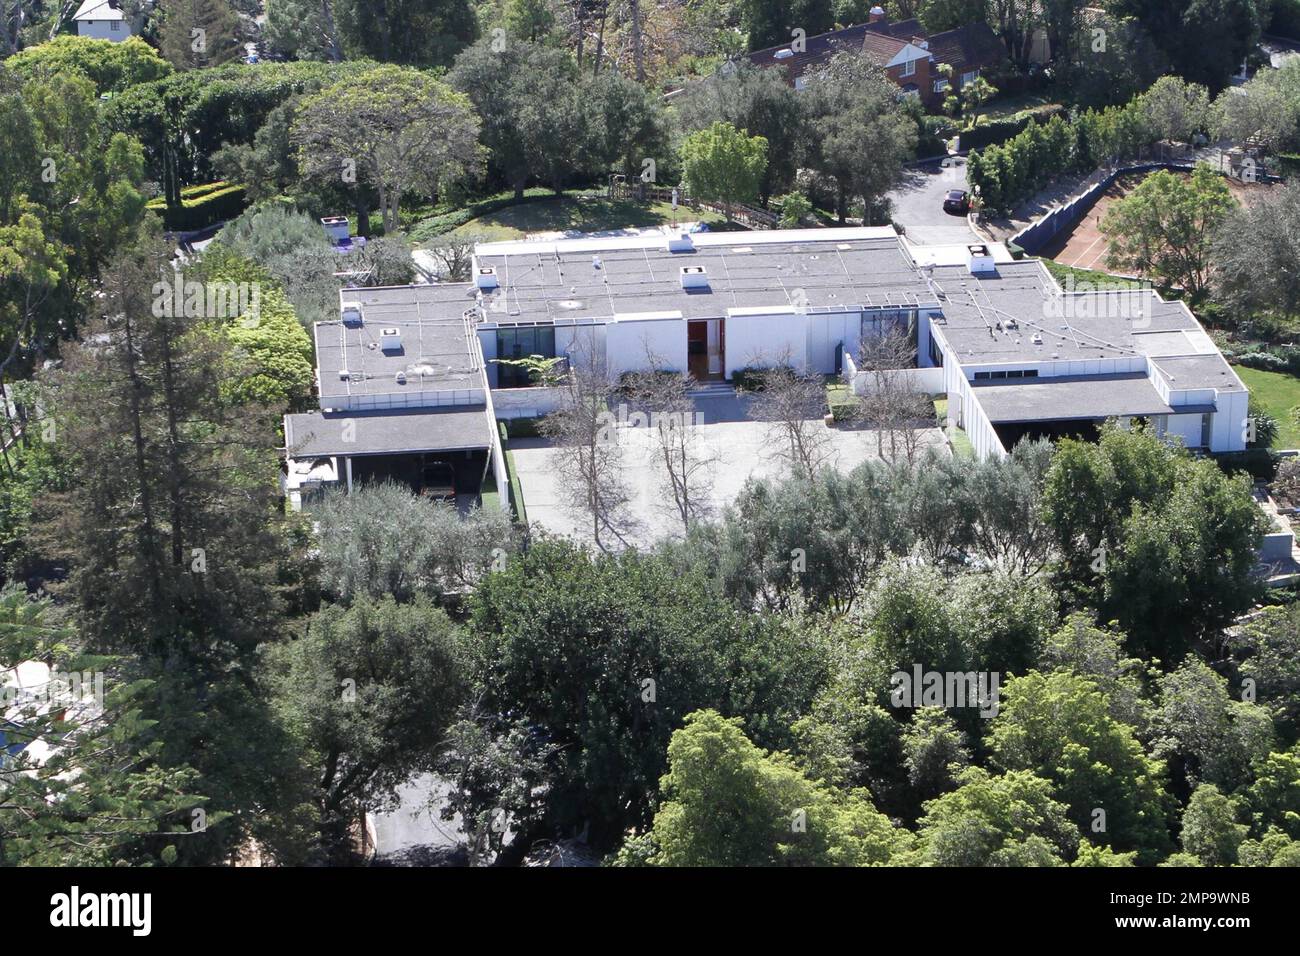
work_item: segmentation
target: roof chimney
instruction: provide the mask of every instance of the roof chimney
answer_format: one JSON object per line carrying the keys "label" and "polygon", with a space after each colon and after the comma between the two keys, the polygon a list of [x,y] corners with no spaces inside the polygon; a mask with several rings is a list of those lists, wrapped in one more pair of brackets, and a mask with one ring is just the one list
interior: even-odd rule
{"label": "roof chimney", "polygon": [[667,250],[670,252],[689,252],[694,251],[693,239],[690,233],[684,231],[669,237],[667,244]]}
{"label": "roof chimney", "polygon": [[875,5],[870,10],[868,23],[882,23],[886,22],[886,13],[883,7],[879,5]]}
{"label": "roof chimney", "polygon": [[681,287],[686,290],[701,289],[709,289],[709,282],[706,270],[703,266],[682,266],[680,272]]}

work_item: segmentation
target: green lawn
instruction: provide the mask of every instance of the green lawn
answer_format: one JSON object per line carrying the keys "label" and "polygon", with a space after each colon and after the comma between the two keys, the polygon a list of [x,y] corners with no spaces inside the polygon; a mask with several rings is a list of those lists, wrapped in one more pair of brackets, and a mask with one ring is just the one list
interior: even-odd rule
{"label": "green lawn", "polygon": [[1043,106],[1059,103],[1060,99],[1049,90],[1002,97],[998,97],[988,103],[980,110],[979,117],[981,122],[1013,117],[1022,112]]}
{"label": "green lawn", "polygon": [[520,204],[493,211],[468,222],[452,231],[459,234],[476,234],[488,241],[519,239],[530,233],[571,231],[582,232],[597,232],[633,228],[655,227],[676,222],[704,221],[714,227],[723,224],[723,216],[679,207],[675,212],[668,203],[644,204],[626,200],[615,201],[599,197],[563,197]]}
{"label": "green lawn", "polygon": [[1288,449],[1300,447],[1300,426],[1293,417],[1291,410],[1300,405],[1300,378],[1285,373],[1259,370],[1240,366],[1233,367],[1253,395],[1278,422],[1279,432],[1275,447]]}
{"label": "green lawn", "polygon": [[964,429],[954,425],[950,431],[947,428],[947,416],[948,400],[946,396],[941,396],[933,399],[936,414],[937,426],[945,431],[949,431],[952,447],[952,453],[955,458],[973,460],[975,456],[972,443]]}

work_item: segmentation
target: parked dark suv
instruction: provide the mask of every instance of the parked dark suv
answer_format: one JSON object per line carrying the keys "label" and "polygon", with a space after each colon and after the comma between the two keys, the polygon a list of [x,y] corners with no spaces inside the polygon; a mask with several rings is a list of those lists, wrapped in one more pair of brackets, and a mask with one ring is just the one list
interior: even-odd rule
{"label": "parked dark suv", "polygon": [[943,203],[943,207],[944,211],[953,214],[964,215],[968,213],[970,209],[970,203],[968,191],[963,190],[952,190],[947,193]]}

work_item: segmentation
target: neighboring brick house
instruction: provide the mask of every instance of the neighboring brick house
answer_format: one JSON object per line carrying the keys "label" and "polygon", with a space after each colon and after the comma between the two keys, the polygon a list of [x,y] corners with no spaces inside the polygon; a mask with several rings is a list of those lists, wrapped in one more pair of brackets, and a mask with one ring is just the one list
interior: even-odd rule
{"label": "neighboring brick house", "polygon": [[953,80],[960,85],[998,66],[1006,56],[1001,42],[985,22],[927,36],[919,21],[912,19],[890,23],[879,8],[874,8],[869,22],[805,38],[799,51],[788,45],[756,51],[748,55],[749,62],[761,67],[782,67],[794,88],[803,89],[808,75],[841,51],[858,52],[880,65],[905,94],[918,96],[929,109],[939,109],[946,94],[946,81],[938,68],[945,63],[953,67]]}

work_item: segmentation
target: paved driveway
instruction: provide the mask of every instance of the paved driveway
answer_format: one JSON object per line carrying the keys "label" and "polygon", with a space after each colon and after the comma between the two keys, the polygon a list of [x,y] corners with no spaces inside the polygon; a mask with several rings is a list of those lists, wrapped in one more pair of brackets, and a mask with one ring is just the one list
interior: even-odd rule
{"label": "paved driveway", "polygon": [[963,157],[954,156],[945,161],[938,161],[909,167],[905,170],[903,183],[888,195],[893,205],[893,220],[903,226],[909,239],[919,244],[968,243],[979,239],[971,230],[965,217],[946,213],[942,207],[944,196],[950,189],[967,189],[965,161]]}
{"label": "paved driveway", "polygon": [[[712,515],[734,502],[749,477],[780,477],[787,472],[784,462],[774,456],[769,424],[746,419],[744,398],[702,399],[696,403],[705,423],[696,426],[699,458],[712,460],[708,470],[712,486],[708,497]],[[646,548],[661,538],[680,536],[682,528],[670,493],[664,486],[665,471],[658,457],[655,432],[650,428],[625,426],[617,428],[624,477],[632,497],[627,510],[630,520],[623,534],[628,544]],[[511,445],[530,524],[592,544],[589,522],[569,509],[555,457],[564,453],[542,439],[514,440]],[[846,472],[865,460],[876,457],[874,433],[868,430],[828,429],[832,466]],[[926,429],[922,438],[924,445],[944,446],[945,440],[941,430]]]}

